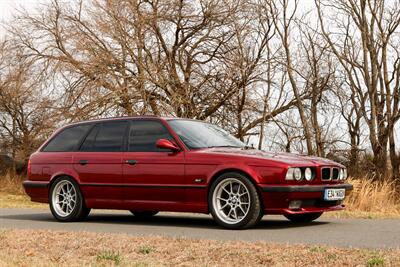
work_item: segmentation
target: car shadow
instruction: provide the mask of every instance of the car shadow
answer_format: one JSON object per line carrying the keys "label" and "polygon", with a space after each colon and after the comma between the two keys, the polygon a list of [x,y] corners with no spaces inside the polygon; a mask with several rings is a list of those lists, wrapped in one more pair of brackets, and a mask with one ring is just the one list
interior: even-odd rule
{"label": "car shadow", "polygon": [[[215,223],[211,216],[185,216],[185,214],[177,215],[164,214],[162,213],[152,217],[146,218],[139,218],[129,214],[119,214],[95,213],[89,215],[84,221],[78,222],[74,222],[74,224],[83,224],[88,223],[92,224],[129,225],[154,226],[163,227],[175,227],[198,228],[219,229],[223,229]],[[282,219],[277,219],[277,215],[272,218],[268,216],[264,216],[263,218],[253,229],[277,230],[289,228],[314,227],[315,226],[329,224],[330,222],[323,219],[308,223],[294,223],[287,220],[282,217]],[[22,214],[0,215],[0,219],[5,219],[42,222],[59,223],[52,217],[51,213],[34,213],[32,214]]]}

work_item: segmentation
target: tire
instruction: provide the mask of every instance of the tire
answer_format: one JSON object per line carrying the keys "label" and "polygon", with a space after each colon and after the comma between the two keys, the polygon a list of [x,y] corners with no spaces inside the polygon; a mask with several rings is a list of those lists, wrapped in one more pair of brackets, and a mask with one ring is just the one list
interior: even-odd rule
{"label": "tire", "polygon": [[[67,176],[63,176],[56,179],[50,188],[49,193],[49,204],[52,215],[59,221],[64,222],[80,221],[84,219],[88,216],[90,212],[90,208],[86,207],[83,196],[79,187],[75,180]],[[66,201],[60,204],[59,203],[60,201]]]}
{"label": "tire", "polygon": [[232,229],[244,229],[252,227],[260,221],[263,215],[260,199],[256,187],[246,176],[236,172],[229,172],[223,174],[217,178],[211,187],[208,196],[208,202],[210,211],[216,223],[225,228]]}
{"label": "tire", "polygon": [[153,216],[157,214],[159,212],[157,211],[136,211],[132,210],[130,211],[135,217],[142,218],[148,218]]}
{"label": "tire", "polygon": [[315,220],[319,218],[323,213],[324,212],[317,212],[319,213],[314,213],[296,214],[284,215],[286,218],[292,222],[299,223],[307,223]]}

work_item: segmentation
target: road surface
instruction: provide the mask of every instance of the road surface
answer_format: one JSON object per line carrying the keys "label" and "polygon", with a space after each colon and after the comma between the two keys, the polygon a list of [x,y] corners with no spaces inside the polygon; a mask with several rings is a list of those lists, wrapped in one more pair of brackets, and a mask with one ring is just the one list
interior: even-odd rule
{"label": "road surface", "polygon": [[343,219],[321,218],[314,222],[306,224],[294,224],[288,221],[282,216],[265,216],[256,228],[252,229],[235,231],[222,229],[216,225],[210,216],[193,214],[177,213],[161,213],[151,218],[145,219],[138,219],[126,211],[93,210],[85,222],[69,223],[59,223],[54,220],[49,210],[29,209],[0,209],[0,228],[29,229],[44,229],[70,231],[83,231],[132,234],[133,235],[157,235],[203,239],[226,240],[259,241],[293,244],[297,243],[319,245],[327,245],[343,247],[386,248],[400,248],[400,220],[391,219],[383,220],[359,219]]}

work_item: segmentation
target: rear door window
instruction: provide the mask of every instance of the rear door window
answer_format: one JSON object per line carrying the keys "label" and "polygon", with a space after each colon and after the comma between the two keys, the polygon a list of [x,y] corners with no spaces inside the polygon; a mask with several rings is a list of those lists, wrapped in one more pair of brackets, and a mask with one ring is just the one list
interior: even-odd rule
{"label": "rear door window", "polygon": [[129,136],[129,147],[128,151],[133,152],[165,152],[170,150],[157,148],[156,145],[157,140],[162,139],[167,139],[172,141],[174,139],[170,134],[166,128],[161,122],[152,120],[135,120],[137,121],[132,121]]}
{"label": "rear door window", "polygon": [[50,141],[44,148],[42,151],[47,152],[69,152],[77,150],[78,146],[84,137],[92,126],[92,124],[85,124],[83,125],[78,125],[69,127],[63,130],[52,139]]}
{"label": "rear door window", "polygon": [[128,122],[126,121],[117,121],[113,122],[109,122],[101,123],[95,126],[88,135],[85,140],[81,147],[80,151],[95,152],[119,152],[123,150],[123,146],[124,136],[127,130]]}

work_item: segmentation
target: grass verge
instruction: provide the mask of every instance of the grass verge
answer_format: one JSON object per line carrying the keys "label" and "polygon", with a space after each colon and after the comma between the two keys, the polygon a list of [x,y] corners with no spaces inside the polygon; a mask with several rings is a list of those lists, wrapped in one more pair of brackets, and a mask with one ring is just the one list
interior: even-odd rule
{"label": "grass verge", "polygon": [[47,204],[41,203],[32,202],[28,196],[24,195],[7,193],[5,192],[0,192],[0,208],[47,208],[48,206]]}
{"label": "grass verge", "polygon": [[400,250],[380,250],[339,248],[324,246],[292,245],[282,245],[259,242],[254,243],[234,241],[222,241],[200,240],[152,236],[148,237],[135,237],[123,234],[105,234],[81,232],[39,231],[28,230],[0,230],[0,266],[96,266],[100,265],[111,266],[245,266],[396,266],[400,261]]}
{"label": "grass verge", "polygon": [[47,208],[46,204],[32,202],[28,196],[25,193],[22,185],[23,177],[19,176],[13,176],[7,173],[7,175],[0,177],[0,208]]}
{"label": "grass verge", "polygon": [[382,218],[400,218],[400,197],[399,192],[396,191],[396,186],[394,182],[385,180],[381,181],[373,181],[369,179],[349,179],[348,182],[353,185],[354,188],[350,195],[345,200],[346,210],[339,212],[330,212],[325,214],[323,216],[341,218],[367,218],[371,219]]}

